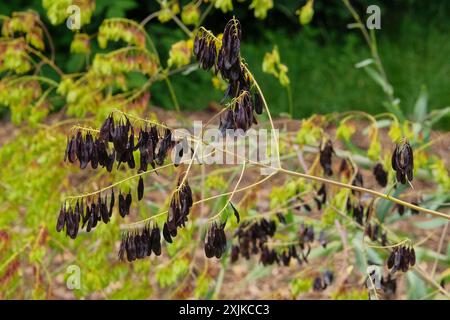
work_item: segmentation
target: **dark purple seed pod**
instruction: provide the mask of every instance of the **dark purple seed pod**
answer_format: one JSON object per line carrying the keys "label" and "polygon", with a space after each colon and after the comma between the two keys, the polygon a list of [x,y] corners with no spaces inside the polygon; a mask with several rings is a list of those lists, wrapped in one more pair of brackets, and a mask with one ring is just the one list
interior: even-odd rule
{"label": "dark purple seed pod", "polygon": [[410,266],[414,266],[416,262],[416,258],[415,251],[413,247],[411,247],[410,252],[410,258],[409,262]]}
{"label": "dark purple seed pod", "polygon": [[96,224],[95,216],[91,213],[89,216],[87,223],[86,230],[86,232],[90,232],[92,228],[94,228]]}
{"label": "dark purple seed pod", "polygon": [[394,267],[395,257],[395,253],[396,252],[392,251],[387,261],[387,265],[388,269],[392,269],[393,265]]}
{"label": "dark purple seed pod", "polygon": [[110,141],[110,136],[111,132],[113,132],[114,121],[112,115],[109,115],[100,128],[99,139],[106,142]]}
{"label": "dark purple seed pod", "polygon": [[391,162],[393,170],[396,171],[396,177],[398,182],[405,184],[407,180],[412,182],[413,178],[413,172],[414,166],[413,151],[408,141],[406,139],[401,142],[397,144],[392,155]]}
{"label": "dark purple seed pod", "polygon": [[132,202],[132,197],[131,192],[129,192],[126,197],[125,200],[125,209],[126,215],[129,215],[130,213],[130,209]]}
{"label": "dark purple seed pod", "polygon": [[238,246],[233,246],[231,250],[231,262],[233,263],[237,261],[239,257],[239,251],[240,251]]}
{"label": "dark purple seed pod", "polygon": [[101,201],[100,208],[100,214],[103,222],[106,224],[110,221],[109,215],[109,211],[107,207],[107,194],[104,200],[105,201]]}
{"label": "dark purple seed pod", "polygon": [[164,223],[163,232],[163,236],[166,242],[171,243],[173,242],[171,236],[167,223]]}
{"label": "dark purple seed pod", "polygon": [[276,215],[280,223],[284,224],[288,223],[286,221],[285,215],[284,217],[283,213],[279,212],[277,213],[276,214]]}
{"label": "dark purple seed pod", "polygon": [[85,226],[85,225],[89,220],[91,216],[91,206],[87,205],[86,206],[86,213],[83,218],[82,221],[82,230]]}
{"label": "dark purple seed pod", "polygon": [[157,256],[161,255],[161,239],[160,230],[157,226],[153,228],[151,232],[152,250],[155,254]]}
{"label": "dark purple seed pod", "polygon": [[387,172],[384,169],[382,164],[381,163],[377,163],[374,168],[373,171],[374,177],[375,175],[376,180],[381,187],[386,187],[388,180]]}
{"label": "dark purple seed pod", "polygon": [[77,157],[76,153],[77,151],[77,143],[75,139],[75,137],[72,137],[69,143],[68,150],[68,159],[70,163],[74,163],[76,161]]}
{"label": "dark purple seed pod", "polygon": [[61,207],[60,212],[57,221],[56,229],[58,233],[59,232],[62,231],[66,223],[66,204],[65,204]]}
{"label": "dark purple seed pod", "polygon": [[141,234],[140,236],[139,234],[135,236],[135,240],[137,256],[137,259],[141,259],[145,257],[146,255],[146,250],[144,242],[142,240]]}
{"label": "dark purple seed pod", "polygon": [[258,93],[260,92],[255,92],[254,95],[254,102],[255,112],[258,114],[262,114],[263,110],[263,102],[260,94]]}
{"label": "dark purple seed pod", "polygon": [[231,202],[229,202],[233,210],[234,215],[236,218],[237,223],[241,222],[240,221],[240,217],[239,213],[235,207]]}
{"label": "dark purple seed pod", "polygon": [[405,207],[403,205],[397,204],[396,207],[397,207],[397,211],[400,216],[403,216],[404,215]]}
{"label": "dark purple seed pod", "polygon": [[114,190],[113,188],[111,192],[111,196],[110,203],[108,213],[109,217],[113,216],[112,215],[113,210],[115,203],[115,197]]}
{"label": "dark purple seed pod", "polygon": [[68,136],[67,138],[66,147],[64,157],[64,162],[67,162],[68,157],[70,152],[71,144],[71,139],[70,141]]}
{"label": "dark purple seed pod", "polygon": [[211,244],[207,243],[205,243],[205,245],[204,249],[205,255],[207,258],[211,258],[214,257],[214,249]]}
{"label": "dark purple seed pod", "polygon": [[319,161],[326,175],[330,176],[333,174],[332,167],[332,156],[334,152],[333,146],[331,140],[327,140],[321,144],[320,149],[320,156]]}
{"label": "dark purple seed pod", "polygon": [[138,195],[138,201],[142,200],[144,192],[144,182],[142,176],[139,179],[138,187],[137,191]]}
{"label": "dark purple seed pod", "polygon": [[126,241],[127,243],[126,236],[124,235],[122,235],[121,242],[118,254],[118,257],[120,261],[124,261],[124,259],[126,251]]}
{"label": "dark purple seed pod", "polygon": [[130,262],[135,261],[137,257],[135,240],[133,235],[129,235],[127,239],[126,247],[127,257],[128,262]]}
{"label": "dark purple seed pod", "polygon": [[403,257],[402,252],[402,248],[398,248],[400,249],[394,250],[394,266],[391,272],[393,273],[402,268],[402,263]]}
{"label": "dark purple seed pod", "polygon": [[194,39],[193,52],[196,57],[199,53],[199,45],[200,41],[199,37],[199,33],[197,33]]}
{"label": "dark purple seed pod", "polygon": [[146,250],[146,255],[149,256],[151,255],[152,249],[152,237],[150,229],[146,226],[143,231],[142,235],[144,240],[147,241],[146,246],[145,244]]}
{"label": "dark purple seed pod", "polygon": [[123,218],[127,215],[126,208],[126,203],[125,198],[121,192],[119,194],[119,213],[122,218]]}

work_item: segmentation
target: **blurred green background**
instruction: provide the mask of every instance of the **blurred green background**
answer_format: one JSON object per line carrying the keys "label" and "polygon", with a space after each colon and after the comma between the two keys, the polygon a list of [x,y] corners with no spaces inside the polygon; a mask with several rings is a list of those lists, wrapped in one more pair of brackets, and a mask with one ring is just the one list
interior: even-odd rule
{"label": "blurred green background", "polygon": [[[359,31],[347,29],[347,24],[354,21],[341,1],[317,0],[314,4],[315,13],[312,23],[304,27],[299,24],[295,11],[306,3],[301,0],[274,1],[274,6],[265,20],[254,19],[252,11],[248,10],[249,3],[233,1],[234,11],[225,15],[220,11],[214,9],[203,24],[218,33],[228,18],[234,15],[242,21],[244,33],[242,53],[260,83],[274,113],[288,112],[286,89],[281,86],[275,78],[262,72],[261,64],[265,53],[272,50],[274,44],[279,47],[282,62],[288,66],[292,89],[295,118],[304,117],[314,113],[326,113],[357,109],[373,113],[385,112],[382,102],[386,99],[381,89],[362,69],[357,69],[353,66],[360,61],[370,57],[370,53]],[[381,6],[381,29],[376,32],[380,54],[388,77],[394,88],[396,97],[401,99],[401,108],[410,115],[422,87],[427,88],[429,109],[443,108],[450,105],[449,87],[450,83],[450,42],[447,35],[450,30],[450,1],[388,1],[360,0],[351,2],[364,18],[365,8],[372,3]],[[56,46],[57,62],[65,71],[75,72],[83,68],[84,58],[68,54],[73,35],[62,25],[55,27],[50,25],[40,1],[21,1],[0,2],[0,13],[7,15],[16,10],[33,9],[40,13],[49,28]],[[180,75],[174,77],[173,84],[181,106],[184,110],[203,109],[211,100],[220,100],[223,92],[212,90],[210,73],[194,72],[188,77]],[[160,8],[156,1],[125,0],[119,1],[97,0],[93,21],[83,30],[91,34],[96,32],[101,21],[106,17],[127,17],[139,21]],[[185,37],[172,21],[163,25],[156,22],[147,25],[147,29],[154,40],[164,60],[173,41]],[[171,109],[172,104],[164,82],[152,87],[153,103]],[[442,129],[450,129],[450,120],[449,116],[439,123]]]}

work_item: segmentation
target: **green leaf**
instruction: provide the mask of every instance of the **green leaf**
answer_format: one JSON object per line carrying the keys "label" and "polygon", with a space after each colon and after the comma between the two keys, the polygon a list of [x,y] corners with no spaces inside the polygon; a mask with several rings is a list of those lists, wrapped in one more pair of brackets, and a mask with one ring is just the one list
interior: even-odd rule
{"label": "green leaf", "polygon": [[408,299],[413,300],[417,300],[422,298],[427,295],[427,291],[426,286],[424,281],[420,278],[413,272],[408,272],[406,273],[407,285],[407,295]]}
{"label": "green leaf", "polygon": [[369,66],[365,66],[364,69],[371,78],[382,87],[383,91],[388,94],[391,95],[393,94],[393,89],[391,85],[385,81],[385,79],[380,75],[378,71],[377,71],[373,68]]}
{"label": "green leaf", "polygon": [[447,222],[446,219],[442,218],[438,218],[434,219],[422,221],[419,221],[413,222],[413,225],[418,228],[425,229],[432,229],[437,228],[443,226]]}
{"label": "green leaf", "polygon": [[425,86],[422,86],[419,97],[418,98],[415,104],[414,109],[414,117],[417,122],[421,122],[424,121],[427,115],[428,101],[428,95],[427,90]]}
{"label": "green leaf", "polygon": [[359,62],[356,65],[355,63],[355,68],[362,68],[367,66],[373,63],[373,59],[369,58],[364,60],[363,60]]}
{"label": "green leaf", "polygon": [[352,242],[354,248],[355,256],[355,264],[361,273],[366,274],[367,270],[367,258],[362,246],[362,237],[363,237],[362,233],[359,233],[359,235],[355,236]]}

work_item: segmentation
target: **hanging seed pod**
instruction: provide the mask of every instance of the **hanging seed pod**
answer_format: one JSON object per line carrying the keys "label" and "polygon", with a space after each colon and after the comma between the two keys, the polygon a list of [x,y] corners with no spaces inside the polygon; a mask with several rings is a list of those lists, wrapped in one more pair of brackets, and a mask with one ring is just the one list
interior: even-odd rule
{"label": "hanging seed pod", "polygon": [[65,204],[61,207],[59,215],[57,221],[56,229],[58,233],[59,232],[62,231],[66,223],[66,204],[64,203]]}
{"label": "hanging seed pod", "polygon": [[259,93],[260,92],[255,92],[254,95],[254,100],[255,112],[258,114],[262,114],[263,110],[263,104],[262,99]]}
{"label": "hanging seed pod", "polygon": [[126,207],[126,203],[125,198],[121,192],[119,194],[119,213],[122,218],[124,218],[127,214]]}
{"label": "hanging seed pod", "polygon": [[142,200],[144,192],[144,182],[142,176],[139,178],[138,189],[138,201]]}
{"label": "hanging seed pod", "polygon": [[287,223],[286,220],[285,216],[280,212],[279,212],[277,213],[276,214],[276,215],[280,223],[285,224]]}
{"label": "hanging seed pod", "polygon": [[136,249],[137,253],[137,259],[143,259],[146,255],[146,243],[142,240],[144,240],[141,235],[140,236],[139,234],[135,236]]}
{"label": "hanging seed pod", "polygon": [[229,202],[233,210],[234,215],[236,218],[238,224],[240,221],[240,217],[239,213],[235,207],[231,202]]}
{"label": "hanging seed pod", "polygon": [[150,256],[152,251],[152,237],[151,232],[148,226],[146,226],[143,231],[142,234],[143,241],[147,242],[146,243],[145,247],[146,249],[146,256]]}
{"label": "hanging seed pod", "polygon": [[410,258],[409,262],[410,266],[414,266],[416,262],[416,257],[414,248],[411,247],[410,252]]}
{"label": "hanging seed pod", "polygon": [[157,256],[161,255],[161,239],[160,230],[157,226],[152,229],[151,236],[152,246],[152,250],[155,254]]}
{"label": "hanging seed pod", "polygon": [[132,197],[131,192],[130,190],[125,199],[125,214],[128,215],[130,214],[130,209],[132,202]]}
{"label": "hanging seed pod", "polygon": [[226,236],[224,231],[225,223],[224,223],[219,226],[214,221],[210,228],[207,232],[205,239],[205,246],[204,248],[205,252],[205,256],[208,258],[216,257],[218,260],[222,255],[226,248]]}
{"label": "hanging seed pod", "polygon": [[134,235],[130,235],[127,237],[126,248],[127,258],[128,262],[132,262],[136,260],[137,257],[135,240],[134,239]]}
{"label": "hanging seed pod", "polygon": [[413,152],[409,142],[405,139],[399,144],[397,144],[392,155],[391,164],[392,162],[392,167],[396,173],[396,177],[398,182],[404,184],[408,181],[413,181],[413,173],[414,165]]}
{"label": "hanging seed pod", "polygon": [[320,147],[320,163],[326,175],[330,176],[333,174],[332,167],[332,156],[334,152],[334,151],[331,140],[325,140]]}
{"label": "hanging seed pod", "polygon": [[233,263],[237,261],[239,257],[239,247],[237,246],[233,246],[231,250],[231,262]]}
{"label": "hanging seed pod", "polygon": [[122,233],[120,248],[119,247],[118,257],[120,261],[124,261],[126,250],[126,241],[127,243],[126,236],[123,234]]}
{"label": "hanging seed pod", "polygon": [[112,114],[110,114],[102,125],[100,129],[99,138],[100,139],[105,142],[111,141],[112,138],[111,133],[114,132],[114,120]]}
{"label": "hanging seed pod", "polygon": [[397,204],[396,206],[398,214],[401,216],[405,215],[404,214],[405,208],[403,205]]}
{"label": "hanging seed pod", "polygon": [[163,232],[163,236],[166,242],[171,243],[173,242],[171,236],[167,223],[164,223]]}
{"label": "hanging seed pod", "polygon": [[109,215],[109,211],[107,207],[107,195],[104,200],[100,202],[100,212],[102,220],[106,225],[109,221],[110,220]]}
{"label": "hanging seed pod", "polygon": [[110,204],[108,212],[109,217],[113,216],[112,215],[113,210],[115,203],[115,198],[114,189],[112,189],[111,194]]}
{"label": "hanging seed pod", "polygon": [[373,171],[374,177],[375,175],[376,180],[381,187],[386,187],[388,178],[387,173],[383,168],[383,166],[381,163],[377,163],[374,168]]}

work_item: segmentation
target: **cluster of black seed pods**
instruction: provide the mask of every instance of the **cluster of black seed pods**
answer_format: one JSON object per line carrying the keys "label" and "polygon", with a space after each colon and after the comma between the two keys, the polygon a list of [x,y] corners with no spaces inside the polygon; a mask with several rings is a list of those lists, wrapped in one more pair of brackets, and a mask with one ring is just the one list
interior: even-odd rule
{"label": "cluster of black seed pods", "polygon": [[228,82],[228,87],[224,99],[231,98],[232,102],[229,108],[220,119],[219,128],[224,135],[228,129],[233,130],[240,129],[244,131],[248,130],[252,125],[257,123],[254,113],[261,114],[263,107],[263,102],[262,98],[258,92],[251,94],[250,78],[241,62],[240,49],[240,45],[242,34],[241,26],[239,21],[233,18],[226,25],[224,30],[220,49],[217,49],[217,39],[213,37],[210,33],[202,29],[198,32],[194,40],[194,53],[202,68],[208,70],[215,66],[216,75],[220,71],[222,78]]}
{"label": "cluster of black seed pods", "polygon": [[389,270],[390,268],[390,273],[393,274],[400,269],[402,272],[407,272],[409,268],[415,265],[416,259],[415,251],[413,247],[400,246],[394,248],[389,257],[387,261],[387,266]]}
{"label": "cluster of black seed pods", "polygon": [[[238,229],[235,233],[237,240],[237,244],[232,246],[231,253],[231,262],[237,261],[240,256],[248,260],[253,255],[260,255],[260,262],[264,265],[271,265],[275,263],[286,266],[290,264],[291,259],[296,259],[300,265],[304,262],[308,262],[307,259],[311,249],[310,243],[314,241],[314,228],[303,224],[300,228],[298,235],[298,243],[285,246],[282,248],[270,248],[269,240],[274,236],[277,229],[277,226],[274,220],[268,220],[264,218],[257,222],[252,222],[246,221],[240,225]],[[277,213],[277,217],[280,223],[286,224],[285,216],[281,213]],[[319,241],[324,248],[326,244],[325,234],[321,232]]]}
{"label": "cluster of black seed pods", "polygon": [[122,237],[119,251],[118,256],[121,261],[125,261],[125,255],[127,260],[129,263],[138,259],[143,259],[150,256],[152,252],[157,256],[161,255],[161,234],[160,230],[157,225],[152,228],[148,226],[144,228],[139,232],[133,231],[135,232],[124,233]]}
{"label": "cluster of black seed pods", "polygon": [[208,229],[205,237],[204,248],[205,256],[208,258],[212,258],[214,257],[218,259],[221,258],[226,249],[227,242],[226,235],[224,230],[225,228],[226,222],[222,223],[218,223],[214,221]]}
{"label": "cluster of black seed pods", "polygon": [[78,199],[74,205],[67,202],[64,203],[61,208],[58,217],[56,227],[57,232],[66,231],[66,235],[73,239],[77,237],[79,230],[85,228],[86,232],[89,232],[97,226],[98,222],[103,221],[106,225],[110,220],[115,202],[114,190],[112,191],[110,199],[108,201],[108,195],[102,198],[100,193],[97,198],[93,197],[89,201],[82,198]]}
{"label": "cluster of black seed pods", "polygon": [[[161,254],[161,231],[156,224],[151,228],[148,224],[142,230],[138,229],[127,232],[123,234],[119,254],[120,260],[124,260],[126,253],[126,259],[130,262],[150,256],[152,251],[158,256]],[[177,190],[174,194],[168,211],[167,220],[164,224],[162,235],[165,241],[169,243],[173,242],[172,237],[177,236],[177,227],[184,227],[190,210],[193,204],[192,196],[192,192],[187,180],[185,180],[180,187],[180,182],[179,180]],[[129,214],[129,204],[132,200],[130,193],[125,196],[121,194],[119,196],[119,212],[123,217]],[[141,177],[138,186],[138,200],[142,199],[143,189],[143,181]],[[123,204],[124,209],[120,209]]]}
{"label": "cluster of black seed pods", "polygon": [[396,178],[398,182],[404,184],[408,181],[413,181],[413,172],[414,166],[413,151],[408,141],[404,140],[401,143],[397,144],[392,155],[391,161],[392,167],[396,173]]}
{"label": "cluster of black seed pods", "polygon": [[[275,259],[276,253],[272,250],[269,251],[266,245],[269,239],[275,234],[276,228],[276,224],[274,220],[268,220],[264,218],[257,222],[244,221],[235,232],[235,236],[238,240],[238,244],[233,246],[231,250],[231,261],[233,262],[237,260],[240,255],[246,259],[250,259],[250,255],[254,255],[261,253],[261,260],[267,261],[268,260]],[[263,250],[264,252],[264,258],[263,255]]]}
{"label": "cluster of black seed pods", "polygon": [[87,132],[84,136],[80,129],[75,136],[68,140],[64,160],[73,163],[78,160],[80,164],[80,168],[85,169],[90,162],[92,168],[95,169],[99,166],[106,167],[108,172],[112,172],[114,161],[119,167],[121,163],[127,163],[130,169],[134,169],[136,165],[133,152],[140,150],[140,163],[139,172],[147,171],[148,163],[155,169],[155,165],[162,165],[169,151],[176,144],[172,139],[172,133],[170,129],[165,128],[159,131],[156,125],[147,126],[140,129],[137,142],[135,145],[135,130],[126,116],[122,117],[118,122],[114,120],[113,114],[110,114],[102,125],[96,137],[93,136],[91,132]]}
{"label": "cluster of black seed pods", "polygon": [[106,167],[107,171],[111,172],[112,170],[116,155],[114,151],[109,151],[108,143],[98,138],[94,138],[90,132],[86,133],[84,137],[82,132],[78,131],[70,140],[68,139],[64,157],[64,161],[69,161],[70,163],[74,163],[78,160],[81,169],[85,169],[90,162],[92,168],[95,169],[100,165],[102,167]]}
{"label": "cluster of black seed pods", "polygon": [[[77,199],[75,205],[69,202],[64,202],[61,208],[57,219],[56,230],[59,232],[65,229],[68,236],[74,239],[77,235],[80,228],[89,232],[97,226],[98,222],[102,221],[106,224],[110,221],[116,201],[116,197],[114,189],[112,187],[109,200],[107,194],[102,198],[102,192],[98,193],[98,197],[91,196]],[[124,218],[130,214],[130,210],[133,198],[130,190],[127,194],[122,193],[122,191],[119,191],[118,200],[118,211],[121,217]],[[141,175],[138,182],[137,191],[137,197],[138,201],[142,200],[144,193],[144,181]]]}
{"label": "cluster of black seed pods", "polygon": [[166,221],[163,228],[163,234],[164,238],[167,242],[172,243],[172,237],[175,237],[177,234],[177,228],[184,227],[188,220],[188,216],[193,203],[192,191],[186,178],[180,187],[180,179],[177,185],[177,190],[172,197],[169,208]]}

